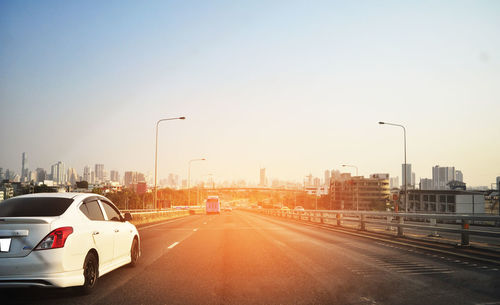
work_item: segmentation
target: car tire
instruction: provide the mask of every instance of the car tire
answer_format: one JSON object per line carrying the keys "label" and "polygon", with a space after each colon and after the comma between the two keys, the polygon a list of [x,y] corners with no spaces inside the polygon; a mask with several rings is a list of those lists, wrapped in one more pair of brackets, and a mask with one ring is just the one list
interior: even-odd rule
{"label": "car tire", "polygon": [[131,261],[128,266],[131,267],[135,267],[137,264],[139,257],[139,244],[137,238],[134,238],[133,242],[132,243],[130,255],[131,255]]}
{"label": "car tire", "polygon": [[94,289],[96,285],[98,277],[98,261],[97,257],[93,252],[89,252],[86,257],[84,261],[83,268],[84,282],[83,286],[78,287],[78,292],[81,294],[90,294]]}

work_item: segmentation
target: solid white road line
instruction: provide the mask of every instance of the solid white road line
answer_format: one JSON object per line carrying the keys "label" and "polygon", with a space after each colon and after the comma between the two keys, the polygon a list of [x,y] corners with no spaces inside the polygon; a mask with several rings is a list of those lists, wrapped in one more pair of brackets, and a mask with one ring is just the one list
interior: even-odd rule
{"label": "solid white road line", "polygon": [[196,232],[198,229],[199,228],[196,228],[192,230]]}
{"label": "solid white road line", "polygon": [[168,249],[172,249],[174,247],[178,244],[180,243],[178,242],[176,242],[172,244],[168,247]]}

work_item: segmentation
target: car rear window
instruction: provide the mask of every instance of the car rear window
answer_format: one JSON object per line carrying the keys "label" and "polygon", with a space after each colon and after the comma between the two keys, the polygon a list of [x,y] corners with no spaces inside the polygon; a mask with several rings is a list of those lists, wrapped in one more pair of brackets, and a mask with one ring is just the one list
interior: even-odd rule
{"label": "car rear window", "polygon": [[0,217],[43,217],[58,216],[64,213],[73,201],[73,199],[67,198],[46,197],[14,198],[16,197],[0,202]]}

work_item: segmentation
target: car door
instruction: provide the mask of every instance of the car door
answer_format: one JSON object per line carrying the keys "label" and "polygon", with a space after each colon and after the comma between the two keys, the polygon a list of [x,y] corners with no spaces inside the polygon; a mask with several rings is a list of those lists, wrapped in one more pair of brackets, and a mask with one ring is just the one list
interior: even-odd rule
{"label": "car door", "polygon": [[129,227],[123,220],[117,208],[111,203],[101,199],[101,203],[105,212],[107,216],[107,221],[113,226],[114,236],[114,259],[119,260],[125,257],[129,256],[131,248],[131,242],[132,240]]}
{"label": "car door", "polygon": [[105,217],[99,204],[97,199],[86,200],[80,207],[80,210],[90,219],[90,232],[97,250],[98,251],[100,266],[105,266],[111,264],[114,256],[114,233],[113,228],[110,224],[106,222]]}

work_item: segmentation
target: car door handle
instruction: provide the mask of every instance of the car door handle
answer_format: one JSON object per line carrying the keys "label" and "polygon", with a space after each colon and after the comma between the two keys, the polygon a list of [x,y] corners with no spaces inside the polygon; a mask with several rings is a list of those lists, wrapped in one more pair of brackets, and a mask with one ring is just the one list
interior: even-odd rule
{"label": "car door handle", "polygon": [[119,232],[119,229],[115,229],[114,231],[115,233]]}
{"label": "car door handle", "polygon": [[98,235],[99,233],[99,231],[95,231],[91,234],[94,235]]}

